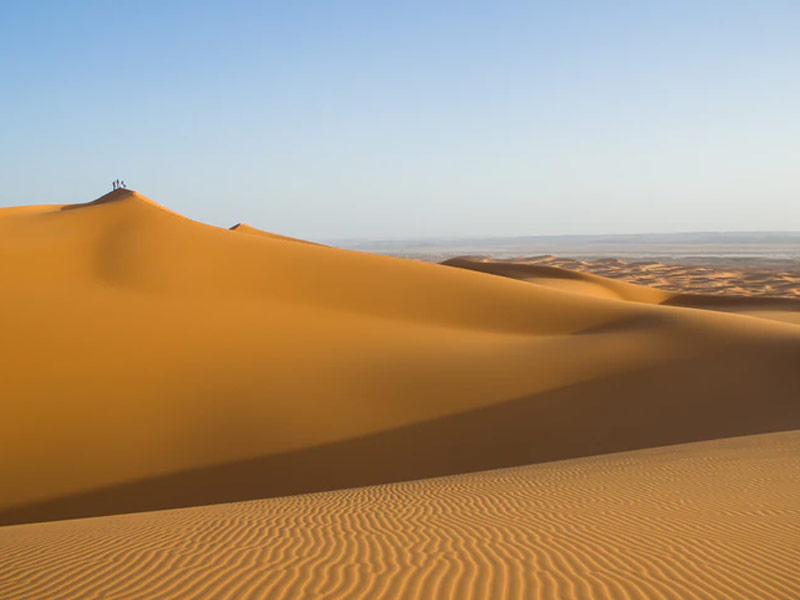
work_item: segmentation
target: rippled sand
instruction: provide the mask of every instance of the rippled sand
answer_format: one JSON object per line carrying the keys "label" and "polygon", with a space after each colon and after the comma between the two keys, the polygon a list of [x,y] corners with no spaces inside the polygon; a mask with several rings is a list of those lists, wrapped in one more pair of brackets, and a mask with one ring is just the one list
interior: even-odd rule
{"label": "rippled sand", "polygon": [[316,598],[411,599],[633,599],[795,599],[800,597],[800,432],[790,432],[706,442],[404,483],[197,508],[0,528],[0,597],[11,599],[123,598],[174,599],[260,598],[295,600]]}

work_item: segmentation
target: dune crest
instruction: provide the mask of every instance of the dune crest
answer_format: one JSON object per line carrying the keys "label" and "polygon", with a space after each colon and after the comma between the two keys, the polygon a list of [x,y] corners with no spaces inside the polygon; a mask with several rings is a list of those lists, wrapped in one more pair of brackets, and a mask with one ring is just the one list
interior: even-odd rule
{"label": "dune crest", "polygon": [[164,210],[168,210],[135,191],[130,189],[118,188],[90,202],[62,205],[61,208],[65,210],[79,209],[113,202],[130,201],[138,202],[150,205]]}
{"label": "dune crest", "polygon": [[602,297],[460,269],[300,243],[273,236],[242,234],[188,220],[131,191],[120,190],[76,209],[0,209],[0,326],[2,330],[0,391],[6,415],[0,423],[0,523],[6,524],[231,501],[412,479],[706,439],[800,428],[800,331],[792,324],[620,299],[632,290],[625,285]]}

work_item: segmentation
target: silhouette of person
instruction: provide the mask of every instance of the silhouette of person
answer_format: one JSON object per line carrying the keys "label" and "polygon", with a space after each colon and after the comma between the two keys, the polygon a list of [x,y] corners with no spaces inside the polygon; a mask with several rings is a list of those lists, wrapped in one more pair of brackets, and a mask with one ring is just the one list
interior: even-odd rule
{"label": "silhouette of person", "polygon": [[116,186],[116,181],[112,181],[112,190],[116,190],[117,184]]}
{"label": "silhouette of person", "polygon": [[121,186],[122,188],[126,188],[126,186],[124,180],[121,181]]}

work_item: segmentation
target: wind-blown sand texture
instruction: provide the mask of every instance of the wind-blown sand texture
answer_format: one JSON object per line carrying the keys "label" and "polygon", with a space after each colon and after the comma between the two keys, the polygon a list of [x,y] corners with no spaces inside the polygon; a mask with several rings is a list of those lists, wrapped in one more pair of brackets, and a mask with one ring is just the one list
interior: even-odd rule
{"label": "wind-blown sand texture", "polygon": [[206,507],[0,528],[0,597],[9,600],[93,598],[168,599],[243,599],[298,600],[315,598],[380,599],[687,599],[794,600],[800,596],[800,431],[668,447],[420,481]]}
{"label": "wind-blown sand texture", "polygon": [[460,269],[355,252],[204,225],[179,216],[132,191],[119,190],[88,204],[0,210],[0,331],[0,390],[5,416],[0,422],[0,525],[208,504],[407,480],[708,439],[800,428],[800,328],[789,323],[625,299],[624,294],[666,294],[634,285],[614,294],[583,293]]}

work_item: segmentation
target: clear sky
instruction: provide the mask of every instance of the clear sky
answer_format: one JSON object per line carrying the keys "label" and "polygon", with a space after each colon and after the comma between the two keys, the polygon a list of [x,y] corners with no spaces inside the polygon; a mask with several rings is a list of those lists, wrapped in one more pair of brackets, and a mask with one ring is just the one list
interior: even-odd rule
{"label": "clear sky", "polygon": [[225,227],[242,220],[267,230],[314,239],[733,230],[800,230],[800,1],[712,1],[373,1],[161,1],[124,2],[7,1],[0,8],[0,206],[88,201],[106,192],[116,176],[162,205],[198,220]]}

